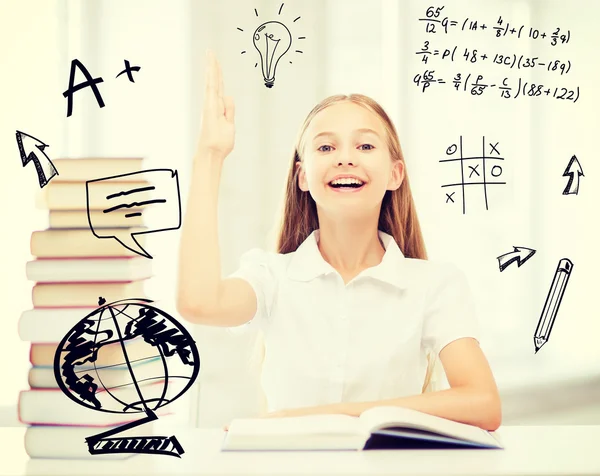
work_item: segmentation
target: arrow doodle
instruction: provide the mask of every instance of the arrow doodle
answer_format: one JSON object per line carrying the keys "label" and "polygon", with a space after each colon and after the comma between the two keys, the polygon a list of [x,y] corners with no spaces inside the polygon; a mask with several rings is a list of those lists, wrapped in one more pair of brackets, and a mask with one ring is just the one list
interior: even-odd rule
{"label": "arrow doodle", "polygon": [[[36,169],[40,188],[43,188],[55,175],[59,175],[58,172],[44,151],[44,149],[49,146],[33,136],[17,130],[16,133],[16,138],[18,146],[23,167],[25,167],[29,162],[33,162]],[[23,142],[24,137],[29,138],[36,142],[33,146],[27,149],[31,152],[27,152]],[[46,159],[40,159],[33,149],[33,147],[36,147]]]}
{"label": "arrow doodle", "polygon": [[534,255],[537,250],[529,249],[531,248],[513,246],[514,251],[507,253],[497,257],[499,265],[500,272],[507,268],[510,264],[516,261],[518,266],[519,267]]}
{"label": "arrow doodle", "polygon": [[568,164],[562,176],[569,176],[568,183],[563,191],[563,195],[572,194],[578,194],[579,184],[579,177],[584,176],[582,168],[580,163],[575,155],[573,155]]}

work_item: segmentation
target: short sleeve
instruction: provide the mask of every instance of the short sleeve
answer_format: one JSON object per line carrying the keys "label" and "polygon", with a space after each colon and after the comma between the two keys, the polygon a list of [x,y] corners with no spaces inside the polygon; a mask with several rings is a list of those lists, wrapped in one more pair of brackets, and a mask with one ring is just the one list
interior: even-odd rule
{"label": "short sleeve", "polygon": [[444,347],[455,340],[465,337],[471,337],[479,341],[479,327],[474,300],[465,274],[454,265],[447,263],[443,263],[433,280],[434,284],[430,288],[426,298],[422,342],[426,349],[433,352],[437,356]]}
{"label": "short sleeve", "polygon": [[272,304],[275,293],[276,284],[272,267],[272,258],[269,253],[259,248],[253,248],[242,255],[238,269],[226,278],[240,278],[246,280],[251,286],[255,293],[257,301],[257,310],[255,316],[245,324],[236,327],[228,328],[231,331],[242,331],[251,326],[257,325],[263,327],[268,322]]}

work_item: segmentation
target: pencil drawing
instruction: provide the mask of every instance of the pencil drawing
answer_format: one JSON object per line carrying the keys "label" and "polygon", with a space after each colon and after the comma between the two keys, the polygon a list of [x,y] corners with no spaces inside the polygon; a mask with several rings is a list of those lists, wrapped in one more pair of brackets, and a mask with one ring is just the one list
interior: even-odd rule
{"label": "pencil drawing", "polygon": [[535,354],[539,351],[541,347],[548,342],[552,329],[570,277],[573,267],[573,263],[567,258],[562,258],[559,261],[549,290],[545,301],[544,306],[535,331],[534,338]]}

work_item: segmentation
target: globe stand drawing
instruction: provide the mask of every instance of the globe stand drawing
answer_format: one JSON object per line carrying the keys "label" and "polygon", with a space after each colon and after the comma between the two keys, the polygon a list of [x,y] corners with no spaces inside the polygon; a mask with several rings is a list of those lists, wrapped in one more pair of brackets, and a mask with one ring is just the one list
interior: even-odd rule
{"label": "globe stand drawing", "polygon": [[[108,304],[101,296],[98,302],[99,307],[78,322],[65,336],[58,346],[54,358],[54,374],[59,387],[65,395],[78,404],[97,411],[127,414],[146,414],[143,418],[86,438],[90,454],[138,453],[167,455],[180,457],[185,451],[175,436],[140,436],[114,437],[112,436],[158,419],[156,411],[177,399],[189,389],[199,374],[200,365],[199,352],[189,332],[172,317],[163,311],[150,305],[153,301],[141,298],[121,300]],[[125,384],[107,388],[103,382],[108,368],[115,365],[97,365],[99,354],[122,353],[122,360],[119,365],[128,371],[131,381]],[[162,374],[138,380],[135,375],[138,366],[148,359],[162,362]],[[131,350],[135,341],[138,350],[150,345],[157,354],[134,359]],[[173,369],[182,372],[174,374]]]}

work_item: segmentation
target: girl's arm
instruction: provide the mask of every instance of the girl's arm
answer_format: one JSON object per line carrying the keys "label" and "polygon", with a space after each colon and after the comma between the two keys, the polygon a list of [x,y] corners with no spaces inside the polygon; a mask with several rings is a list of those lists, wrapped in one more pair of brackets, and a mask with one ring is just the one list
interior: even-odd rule
{"label": "girl's arm", "polygon": [[200,137],[193,164],[187,207],[181,230],[177,300],[177,311],[186,319],[195,323],[222,326],[238,326],[251,319],[256,311],[257,303],[256,296],[250,284],[240,279],[222,279],[220,253],[218,239],[218,194],[223,161],[232,150],[234,143],[234,107],[232,98],[223,96],[223,84],[219,64],[211,51],[207,56],[207,67],[205,97],[202,115]]}
{"label": "girl's arm", "polygon": [[451,389],[405,397],[375,401],[344,403],[284,410],[264,415],[268,417],[294,416],[324,413],[339,413],[357,416],[367,409],[377,406],[401,406],[444,418],[480,427],[493,432],[500,426],[502,417],[500,397],[488,362],[477,341],[471,338],[460,338],[445,346],[439,354]]}

